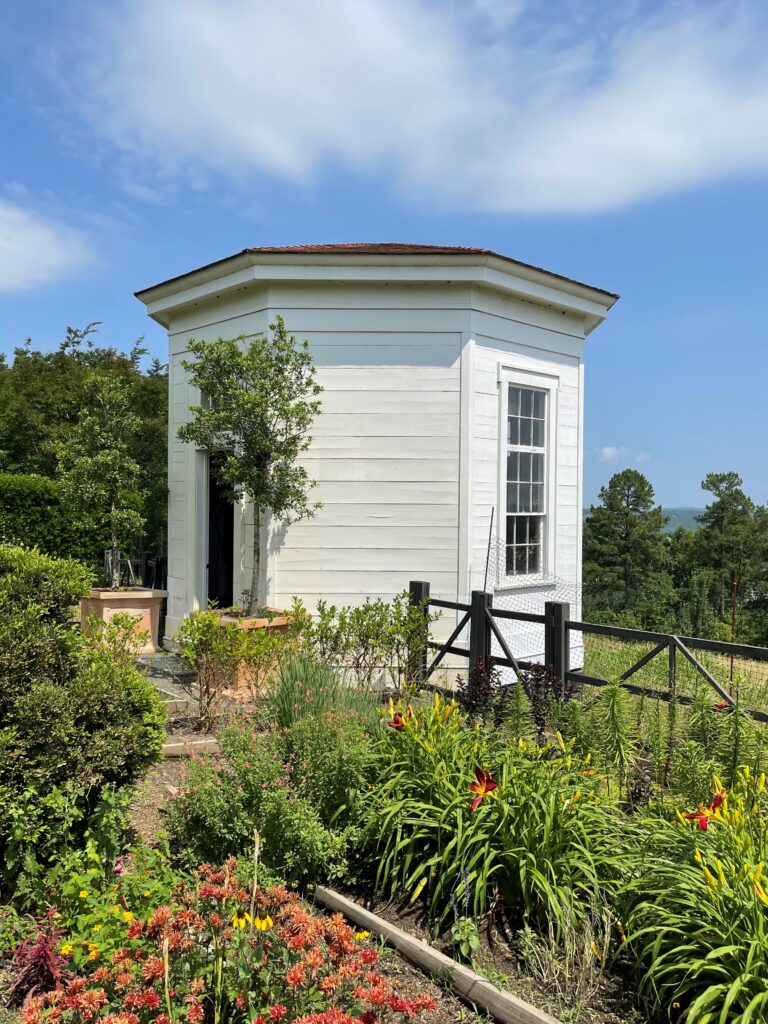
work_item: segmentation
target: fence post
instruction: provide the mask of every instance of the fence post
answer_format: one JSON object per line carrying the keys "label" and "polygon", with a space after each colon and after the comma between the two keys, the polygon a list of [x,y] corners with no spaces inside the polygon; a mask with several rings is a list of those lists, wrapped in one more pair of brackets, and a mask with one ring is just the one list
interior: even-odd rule
{"label": "fence post", "polygon": [[[408,672],[410,681],[421,683],[427,679],[429,633],[428,620],[425,613],[423,631],[417,649],[409,652],[409,659]],[[413,608],[417,608],[426,613],[426,604],[430,596],[430,583],[425,581],[409,581],[409,605]]]}
{"label": "fence post", "polygon": [[469,670],[471,670],[478,660],[484,660],[491,656],[491,629],[485,612],[492,607],[493,601],[492,593],[484,591],[471,591],[470,612]]}
{"label": "fence post", "polygon": [[545,622],[545,665],[551,668],[560,683],[561,698],[565,698],[567,675],[570,667],[569,662],[569,640],[568,631],[565,624],[570,617],[570,606],[568,602],[556,602],[546,601],[544,610]]}

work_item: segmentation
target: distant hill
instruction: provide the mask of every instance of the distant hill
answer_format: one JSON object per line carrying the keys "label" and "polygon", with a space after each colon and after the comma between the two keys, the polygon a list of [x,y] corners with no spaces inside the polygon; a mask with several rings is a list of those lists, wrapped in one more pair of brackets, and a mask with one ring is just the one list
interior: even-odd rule
{"label": "distant hill", "polygon": [[663,508],[663,513],[669,518],[665,528],[665,532],[673,532],[679,525],[691,530],[697,530],[700,525],[696,520],[696,516],[701,514],[704,510],[701,508],[680,507],[678,508]]}
{"label": "distant hill", "polygon": [[[696,521],[696,516],[703,512],[703,508],[689,507],[682,507],[674,508],[668,507],[663,509],[664,514],[668,519],[664,532],[673,532],[679,525],[691,530],[697,530],[700,524]],[[584,509],[584,517],[588,514],[589,509]]]}

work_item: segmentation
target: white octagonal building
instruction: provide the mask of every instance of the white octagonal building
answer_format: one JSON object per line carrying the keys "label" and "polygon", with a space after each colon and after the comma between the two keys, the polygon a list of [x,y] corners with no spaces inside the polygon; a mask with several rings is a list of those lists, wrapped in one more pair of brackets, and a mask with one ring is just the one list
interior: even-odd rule
{"label": "white octagonal building", "polygon": [[[151,317],[168,330],[170,377],[168,635],[172,635],[184,615],[212,600],[223,606],[239,601],[250,580],[252,515],[247,501],[232,506],[219,491],[206,454],[178,441],[177,431],[199,399],[181,366],[190,339],[260,335],[281,314],[291,334],[308,339],[324,393],[304,463],[317,484],[312,497],[323,504],[315,518],[286,526],[265,523],[262,591],[271,607],[286,607],[296,595],[312,610],[321,598],[338,605],[360,603],[368,596],[390,598],[414,580],[429,580],[433,596],[465,602],[473,589],[493,589],[497,595],[523,595],[532,611],[565,582],[572,587],[577,605],[581,579],[584,341],[616,301],[617,295],[480,248],[386,243],[251,248],[136,293]],[[536,655],[518,646],[518,657]]]}

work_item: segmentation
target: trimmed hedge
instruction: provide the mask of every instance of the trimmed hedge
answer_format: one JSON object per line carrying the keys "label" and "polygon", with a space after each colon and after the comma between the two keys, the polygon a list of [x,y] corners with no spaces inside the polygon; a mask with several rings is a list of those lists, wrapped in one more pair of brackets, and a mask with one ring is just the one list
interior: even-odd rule
{"label": "trimmed hedge", "polygon": [[82,526],[64,504],[59,486],[55,480],[32,474],[0,473],[0,542],[38,548],[42,553],[69,558],[75,558],[94,566],[102,565],[104,549],[109,546],[108,528],[96,531]]}

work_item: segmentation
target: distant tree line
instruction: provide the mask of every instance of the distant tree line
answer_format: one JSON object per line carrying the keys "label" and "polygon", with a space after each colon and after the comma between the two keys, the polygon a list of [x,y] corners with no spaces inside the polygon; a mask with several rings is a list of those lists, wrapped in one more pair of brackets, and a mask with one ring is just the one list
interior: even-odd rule
{"label": "distant tree line", "polygon": [[[132,467],[122,520],[142,525],[131,534],[129,555],[164,552],[167,532],[167,367],[155,359],[144,369],[146,349],[138,342],[127,351],[95,344],[96,322],[82,329],[67,328],[64,340],[50,353],[35,349],[30,340],[15,349],[11,358],[0,356],[0,526],[9,539],[34,543],[53,554],[82,557],[85,549],[95,557],[110,545],[109,515],[97,521],[71,500],[73,460],[86,433],[120,431],[121,461],[111,468],[125,475],[125,466]],[[43,509],[44,522],[34,522],[37,508]],[[77,526],[76,542],[68,540]],[[116,427],[116,408],[122,417]]]}
{"label": "distant tree line", "polygon": [[628,469],[615,474],[599,493],[599,502],[591,507],[584,522],[583,599],[585,619],[633,627],[766,645],[768,641],[768,508],[755,503],[744,491],[741,477],[735,472],[709,473],[700,485],[711,498],[699,517],[699,529],[691,530],[681,526],[669,534],[664,532],[666,519],[648,479],[635,469]]}

